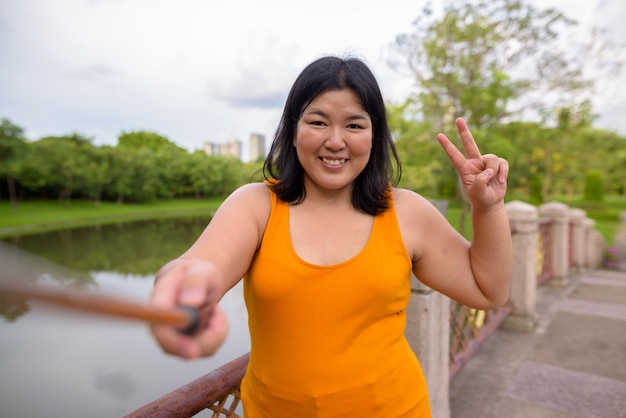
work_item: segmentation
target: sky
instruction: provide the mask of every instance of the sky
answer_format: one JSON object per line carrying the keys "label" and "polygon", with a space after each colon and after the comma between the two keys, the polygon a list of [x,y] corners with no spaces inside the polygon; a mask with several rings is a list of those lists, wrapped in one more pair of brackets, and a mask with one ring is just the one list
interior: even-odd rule
{"label": "sky", "polygon": [[[28,139],[35,140],[45,136],[77,133],[92,138],[95,145],[116,144],[119,133],[137,130],[156,132],[190,151],[203,148],[206,142],[225,142],[237,139],[244,142],[244,156],[250,133],[261,133],[270,141],[277,125],[288,90],[297,75],[308,63],[324,54],[353,54],[365,59],[375,73],[386,99],[399,102],[414,90],[409,73],[393,70],[387,63],[389,47],[398,35],[412,32],[412,24],[419,15],[426,0],[390,0],[374,3],[352,0],[316,0],[310,3],[287,0],[241,1],[175,0],[0,0],[0,116],[23,128]],[[539,7],[556,7],[580,22],[583,29],[593,25],[607,28],[614,41],[626,44],[626,3],[622,0],[531,0]],[[611,81],[597,99],[593,109],[601,115],[596,125],[626,135],[626,72],[625,68],[619,80]]]}

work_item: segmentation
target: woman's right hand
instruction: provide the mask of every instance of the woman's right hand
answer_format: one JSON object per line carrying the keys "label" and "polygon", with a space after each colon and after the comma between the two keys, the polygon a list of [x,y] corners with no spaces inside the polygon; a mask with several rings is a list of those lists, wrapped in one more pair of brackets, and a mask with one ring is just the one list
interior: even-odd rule
{"label": "woman's right hand", "polygon": [[154,287],[149,300],[149,305],[156,308],[173,309],[182,306],[187,306],[197,309],[200,315],[201,328],[191,335],[186,334],[172,326],[155,324],[151,325],[151,331],[157,341],[166,353],[189,359],[213,355],[225,340],[229,330],[229,325],[225,311],[217,304],[224,293],[220,290],[222,281],[220,273],[213,264],[205,261],[177,259],[165,265],[157,274]]}

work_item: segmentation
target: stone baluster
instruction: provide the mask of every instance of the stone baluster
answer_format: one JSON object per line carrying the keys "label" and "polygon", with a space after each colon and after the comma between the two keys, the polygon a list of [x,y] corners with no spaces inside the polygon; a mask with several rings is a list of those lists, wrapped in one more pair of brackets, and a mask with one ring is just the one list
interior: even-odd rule
{"label": "stone baluster", "polygon": [[411,280],[411,299],[406,311],[407,317],[407,323],[405,334],[409,343],[419,360],[425,376],[428,388],[432,413],[434,417],[450,418],[449,395],[449,361],[450,339],[450,302],[448,297],[429,288],[412,275]]}
{"label": "stone baluster", "polygon": [[571,265],[572,269],[578,272],[585,266],[585,256],[586,250],[583,221],[586,217],[586,213],[583,209],[573,208],[569,210],[570,225],[571,230],[570,245],[572,246],[571,251]]}
{"label": "stone baluster", "polygon": [[592,257],[593,247],[594,243],[593,238],[592,240],[595,224],[595,220],[585,217],[582,221],[583,239],[584,259],[583,266],[586,268],[592,268]]}
{"label": "stone baluster", "polygon": [[549,283],[554,285],[563,286],[568,284],[570,244],[569,233],[570,226],[569,223],[569,207],[563,203],[557,202],[550,202],[540,206],[539,211],[541,217],[549,218],[552,220],[551,233],[551,260],[552,276]]}
{"label": "stone baluster", "polygon": [[513,329],[528,332],[534,329],[537,322],[535,307],[537,280],[536,264],[537,256],[538,226],[538,211],[536,207],[527,203],[519,201],[513,201],[506,204],[506,208],[512,230],[513,248],[513,268],[510,300],[513,306],[513,310],[504,321],[503,326]]}
{"label": "stone baluster", "polygon": [[592,269],[597,269],[602,268],[602,266],[607,249],[607,245],[606,241],[604,237],[601,233],[596,230],[591,230],[589,239],[588,244],[587,254],[588,258],[588,267]]}

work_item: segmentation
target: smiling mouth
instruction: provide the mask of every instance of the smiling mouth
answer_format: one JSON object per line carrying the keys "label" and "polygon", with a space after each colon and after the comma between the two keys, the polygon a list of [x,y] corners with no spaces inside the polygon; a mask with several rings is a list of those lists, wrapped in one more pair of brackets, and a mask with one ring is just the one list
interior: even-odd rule
{"label": "smiling mouth", "polygon": [[328,165],[334,166],[338,166],[343,164],[347,161],[344,157],[344,159],[330,159],[323,157],[320,158],[322,162]]}

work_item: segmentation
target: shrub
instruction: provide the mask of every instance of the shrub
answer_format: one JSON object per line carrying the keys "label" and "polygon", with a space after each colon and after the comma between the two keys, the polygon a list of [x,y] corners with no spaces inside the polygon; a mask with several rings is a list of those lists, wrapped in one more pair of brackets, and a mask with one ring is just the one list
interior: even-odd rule
{"label": "shrub", "polygon": [[586,174],[584,192],[584,200],[588,202],[602,202],[604,199],[604,187],[603,182],[602,173],[597,170],[588,170]]}

